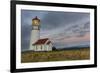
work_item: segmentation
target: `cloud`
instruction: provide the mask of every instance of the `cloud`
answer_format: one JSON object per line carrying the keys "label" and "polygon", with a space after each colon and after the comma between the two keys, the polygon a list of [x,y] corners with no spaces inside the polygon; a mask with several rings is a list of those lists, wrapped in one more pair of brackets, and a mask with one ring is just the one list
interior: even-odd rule
{"label": "cloud", "polygon": [[54,29],[55,29],[59,27],[66,27],[64,26],[69,25],[75,23],[76,25],[77,21],[78,21],[78,24],[80,21],[81,23],[83,22],[78,20],[80,20],[82,20],[86,18],[89,18],[89,14],[87,13],[81,13],[69,12],[65,13],[67,12],[47,12],[47,13],[44,17],[41,22],[41,26],[43,30],[47,29],[45,30]]}
{"label": "cloud", "polygon": [[89,41],[90,39],[90,34],[88,33],[87,32],[84,36],[80,37],[72,37],[68,39],[67,38],[63,38],[59,41],[61,42],[61,41],[65,43],[69,43],[74,42],[74,43],[82,41]]}

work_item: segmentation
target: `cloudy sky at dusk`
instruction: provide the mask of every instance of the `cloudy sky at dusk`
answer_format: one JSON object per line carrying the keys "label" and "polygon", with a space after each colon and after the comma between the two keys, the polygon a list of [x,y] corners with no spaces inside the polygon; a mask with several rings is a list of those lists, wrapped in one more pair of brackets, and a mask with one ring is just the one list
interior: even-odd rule
{"label": "cloudy sky at dusk", "polygon": [[41,25],[40,32],[40,38],[49,38],[52,42],[55,47],[58,48],[70,47],[77,46],[89,46],[90,42],[90,15],[89,13],[69,12],[63,12],[47,11],[43,11],[27,10],[21,10],[21,46],[22,50],[30,48],[29,47],[30,38],[32,26],[32,19],[36,16],[41,20],[40,27]]}

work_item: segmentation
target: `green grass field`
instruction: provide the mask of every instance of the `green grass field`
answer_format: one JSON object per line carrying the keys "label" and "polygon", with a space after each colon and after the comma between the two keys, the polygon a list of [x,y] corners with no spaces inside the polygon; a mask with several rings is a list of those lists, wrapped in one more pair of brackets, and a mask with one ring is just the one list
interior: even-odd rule
{"label": "green grass field", "polygon": [[23,63],[36,62],[40,62],[53,61],[63,61],[67,60],[65,61],[74,60],[83,60],[90,59],[90,49],[88,48],[84,48],[80,49],[77,49],[73,50],[75,49],[67,50],[54,51],[44,52],[36,52],[32,51],[22,52],[21,55],[21,62]]}

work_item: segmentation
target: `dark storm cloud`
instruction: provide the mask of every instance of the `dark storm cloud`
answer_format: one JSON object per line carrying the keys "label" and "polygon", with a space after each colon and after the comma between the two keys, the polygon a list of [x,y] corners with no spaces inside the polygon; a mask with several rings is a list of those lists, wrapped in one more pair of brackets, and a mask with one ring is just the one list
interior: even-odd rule
{"label": "dark storm cloud", "polygon": [[[77,13],[73,12],[75,13],[71,12],[73,13],[69,12],[65,13],[67,12],[60,13],[62,12],[48,12],[45,16],[41,21],[42,29],[47,29],[48,30],[49,29],[53,29],[59,27],[65,26],[70,24],[75,23],[78,21],[87,17],[89,17],[89,14],[87,13]],[[42,26],[42,24],[43,24],[43,25]],[[44,27],[45,28],[43,28],[43,27]]]}
{"label": "dark storm cloud", "polygon": [[32,29],[31,24],[30,26],[28,21],[27,21],[29,17],[30,19],[30,13],[27,13],[23,11],[21,11],[21,43],[22,47],[21,45],[22,51],[24,48],[24,50],[29,48],[29,43],[31,30]]}
{"label": "dark storm cloud", "polygon": [[27,46],[29,46],[30,34],[32,32],[30,32],[32,28],[30,25],[22,25],[21,28],[21,33],[22,31],[21,36],[21,45],[24,45],[20,47],[26,49],[30,47]]}

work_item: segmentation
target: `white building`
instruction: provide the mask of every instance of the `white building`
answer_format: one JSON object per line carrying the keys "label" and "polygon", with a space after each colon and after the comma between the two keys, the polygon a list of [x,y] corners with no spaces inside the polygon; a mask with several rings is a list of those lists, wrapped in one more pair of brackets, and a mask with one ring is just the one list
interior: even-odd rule
{"label": "white building", "polygon": [[40,39],[40,19],[37,18],[37,15],[36,17],[32,19],[32,28],[30,41],[30,45],[29,49],[31,50],[38,51],[51,51],[52,49],[52,44],[50,40],[48,38]]}
{"label": "white building", "polygon": [[51,41],[47,38],[43,38],[45,39],[40,39],[36,42],[33,44],[32,43],[34,51],[52,51],[52,45]]}

